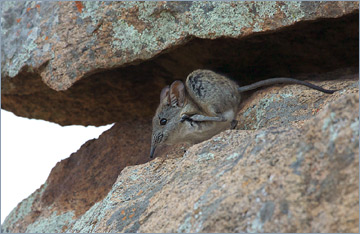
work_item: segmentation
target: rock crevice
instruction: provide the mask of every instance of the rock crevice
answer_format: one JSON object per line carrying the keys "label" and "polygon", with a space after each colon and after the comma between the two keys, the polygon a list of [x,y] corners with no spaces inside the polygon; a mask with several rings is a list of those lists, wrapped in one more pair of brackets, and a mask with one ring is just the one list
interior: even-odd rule
{"label": "rock crevice", "polygon": [[[97,126],[118,122],[96,140],[90,140],[68,158],[56,164],[43,186],[19,204],[9,215],[2,226],[2,231],[9,232],[358,232],[358,216],[359,92],[359,27],[358,2],[53,2],[1,2],[2,21],[2,81],[2,108],[24,117],[42,119],[64,125],[80,124]],[[222,132],[209,140],[193,146],[179,145],[157,148],[157,158],[150,162],[151,119],[158,104],[161,89],[175,80],[185,80],[187,75],[195,69],[210,69],[226,75],[242,85],[273,77],[291,77],[309,81],[324,88],[339,90],[331,95],[295,85],[281,85],[267,87],[244,94],[239,113],[236,118],[239,122],[236,129]]]}
{"label": "rock crevice", "polygon": [[[97,126],[134,119],[149,119],[155,111],[160,90],[166,85],[175,80],[185,80],[187,75],[195,69],[210,69],[224,74],[244,85],[263,79],[275,77],[288,77],[301,78],[302,74],[329,72],[338,69],[358,66],[358,27],[358,3],[351,2],[297,3],[289,2],[263,3],[259,2],[251,3],[203,3],[199,2],[187,3],[152,3],[116,2],[80,3],[77,6],[74,2],[33,4],[29,1],[10,6],[3,4],[3,18],[2,65],[2,108],[24,117],[42,119],[64,125],[93,125]],[[147,4],[152,7],[143,12],[139,10]],[[228,15],[228,18],[219,19],[219,13]],[[33,44],[31,52],[24,49],[28,47]],[[29,33],[16,36],[18,31]],[[17,23],[9,19],[22,19]],[[30,58],[21,58],[22,53]],[[152,35],[147,38],[145,31]],[[36,27],[37,35],[33,35]],[[102,6],[96,9],[97,4]]]}

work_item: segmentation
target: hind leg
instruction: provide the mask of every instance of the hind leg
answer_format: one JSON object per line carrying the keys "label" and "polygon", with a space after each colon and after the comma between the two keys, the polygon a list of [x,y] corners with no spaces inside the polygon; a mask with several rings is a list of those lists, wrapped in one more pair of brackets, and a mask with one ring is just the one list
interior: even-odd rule
{"label": "hind leg", "polygon": [[217,116],[211,117],[213,116],[208,116],[197,114],[190,116],[184,114],[181,119],[181,123],[182,122],[186,121],[184,120],[193,121],[201,122],[206,121],[210,121],[223,122],[228,120],[222,116]]}

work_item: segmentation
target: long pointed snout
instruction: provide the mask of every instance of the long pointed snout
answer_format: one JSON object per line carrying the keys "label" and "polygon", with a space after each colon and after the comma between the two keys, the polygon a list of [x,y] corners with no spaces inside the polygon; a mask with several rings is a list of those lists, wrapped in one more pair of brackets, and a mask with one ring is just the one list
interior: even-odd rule
{"label": "long pointed snout", "polygon": [[151,144],[150,154],[150,158],[153,158],[156,147],[156,145],[155,144]]}

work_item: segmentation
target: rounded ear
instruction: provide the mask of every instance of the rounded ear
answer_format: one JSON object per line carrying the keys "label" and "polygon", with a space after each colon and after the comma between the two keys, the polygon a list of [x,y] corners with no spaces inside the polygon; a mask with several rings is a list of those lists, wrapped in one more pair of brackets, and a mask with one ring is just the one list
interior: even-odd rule
{"label": "rounded ear", "polygon": [[171,106],[177,106],[181,107],[184,105],[185,97],[185,88],[183,82],[179,81],[175,81],[171,84],[170,89],[170,96],[169,94]]}
{"label": "rounded ear", "polygon": [[170,102],[168,97],[169,93],[169,87],[168,85],[162,89],[160,96],[160,103],[162,103],[163,99],[166,98],[167,98],[167,103],[169,106]]}

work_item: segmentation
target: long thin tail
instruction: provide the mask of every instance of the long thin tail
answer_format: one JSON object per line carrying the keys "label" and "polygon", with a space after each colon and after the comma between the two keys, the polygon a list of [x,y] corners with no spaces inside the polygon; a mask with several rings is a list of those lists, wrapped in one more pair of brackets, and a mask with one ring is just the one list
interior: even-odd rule
{"label": "long thin tail", "polygon": [[239,87],[238,90],[239,92],[243,92],[255,89],[260,87],[265,86],[271,85],[284,83],[287,84],[294,84],[303,85],[316,90],[326,93],[331,94],[338,90],[328,90],[310,83],[303,81],[291,78],[270,78],[272,79],[263,80],[250,85]]}

